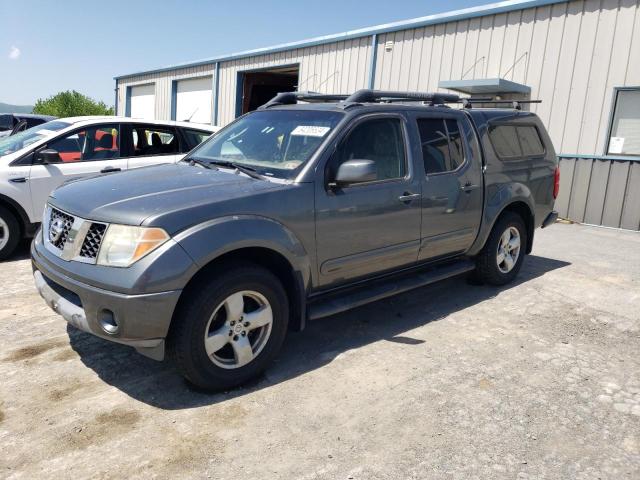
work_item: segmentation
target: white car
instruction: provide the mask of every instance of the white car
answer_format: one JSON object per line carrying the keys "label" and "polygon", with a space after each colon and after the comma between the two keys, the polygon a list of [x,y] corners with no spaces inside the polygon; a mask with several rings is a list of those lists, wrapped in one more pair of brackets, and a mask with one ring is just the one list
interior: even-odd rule
{"label": "white car", "polygon": [[47,122],[14,135],[0,139],[0,260],[7,259],[22,238],[32,237],[38,227],[45,204],[50,192],[69,179],[95,174],[117,172],[133,168],[156,164],[177,162],[189,151],[220,128],[209,125],[170,121],[151,121],[120,117],[71,117]]}

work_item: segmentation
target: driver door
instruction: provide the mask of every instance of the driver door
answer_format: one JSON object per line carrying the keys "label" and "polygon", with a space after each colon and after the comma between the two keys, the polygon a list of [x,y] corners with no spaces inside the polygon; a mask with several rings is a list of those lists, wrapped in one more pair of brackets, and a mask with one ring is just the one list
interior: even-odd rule
{"label": "driver door", "polygon": [[34,162],[30,167],[29,181],[33,210],[38,215],[42,212],[50,193],[66,181],[94,174],[116,172],[127,169],[127,160],[122,158],[120,154],[120,126],[116,124],[104,124],[97,126],[90,126],[82,128],[52,140],[37,150],[48,149],[55,149],[59,154],[59,161],[45,165],[34,163],[38,152],[34,156]]}
{"label": "driver door", "polygon": [[[316,242],[320,285],[324,287],[351,281],[355,279],[414,264],[417,260],[420,238],[421,212],[421,182],[415,175],[408,146],[405,119],[398,115],[386,114],[365,117],[355,124],[339,144],[327,164],[323,180],[316,181]],[[374,160],[378,176],[376,180],[338,187],[331,186],[339,165],[353,159]]]}

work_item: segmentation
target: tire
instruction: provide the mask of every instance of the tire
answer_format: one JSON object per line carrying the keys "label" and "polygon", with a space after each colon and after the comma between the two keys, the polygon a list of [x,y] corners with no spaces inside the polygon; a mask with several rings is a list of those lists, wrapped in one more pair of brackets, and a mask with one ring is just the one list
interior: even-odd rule
{"label": "tire", "polygon": [[0,205],[0,261],[7,259],[15,250],[21,238],[21,232],[20,225],[18,221],[11,211]]}
{"label": "tire", "polygon": [[[512,212],[504,212],[494,226],[482,250],[476,257],[476,268],[474,277],[482,282],[492,285],[499,286],[509,283],[517,276],[524,260],[527,242],[527,232],[524,222],[520,216]],[[516,238],[519,240],[518,245],[517,256],[515,252]],[[505,243],[506,237],[509,232],[509,240]]]}
{"label": "tire", "polygon": [[[289,312],[287,295],[279,279],[269,271],[257,265],[236,263],[222,265],[199,282],[186,294],[174,316],[169,339],[169,350],[179,371],[189,382],[202,389],[213,391],[233,388],[261,374],[273,360],[279,351],[286,335],[289,318]],[[255,326],[267,322],[271,313],[271,325]]]}

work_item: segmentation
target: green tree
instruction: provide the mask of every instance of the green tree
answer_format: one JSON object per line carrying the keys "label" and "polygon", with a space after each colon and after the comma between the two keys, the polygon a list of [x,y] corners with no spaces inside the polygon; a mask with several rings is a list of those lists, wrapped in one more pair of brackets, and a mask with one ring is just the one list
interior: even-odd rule
{"label": "green tree", "polygon": [[45,99],[38,99],[33,109],[33,113],[45,115],[51,115],[62,118],[66,117],[92,115],[114,115],[113,107],[109,107],[102,101],[97,102],[90,98],[74,90],[71,91],[64,91]]}

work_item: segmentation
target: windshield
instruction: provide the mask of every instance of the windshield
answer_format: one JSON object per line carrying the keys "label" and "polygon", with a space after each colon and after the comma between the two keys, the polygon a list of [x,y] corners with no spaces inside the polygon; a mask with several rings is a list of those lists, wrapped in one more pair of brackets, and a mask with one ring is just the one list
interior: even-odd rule
{"label": "windshield", "polygon": [[44,138],[52,136],[59,131],[70,126],[70,123],[59,121],[53,121],[41,124],[11,136],[0,138],[0,156],[8,155],[24,148]]}
{"label": "windshield", "polygon": [[341,112],[298,110],[274,110],[255,112],[244,117],[221,131],[194,151],[188,156],[209,162],[230,162],[256,170],[263,175],[281,178],[293,178],[314,153],[322,142],[344,116]]}

